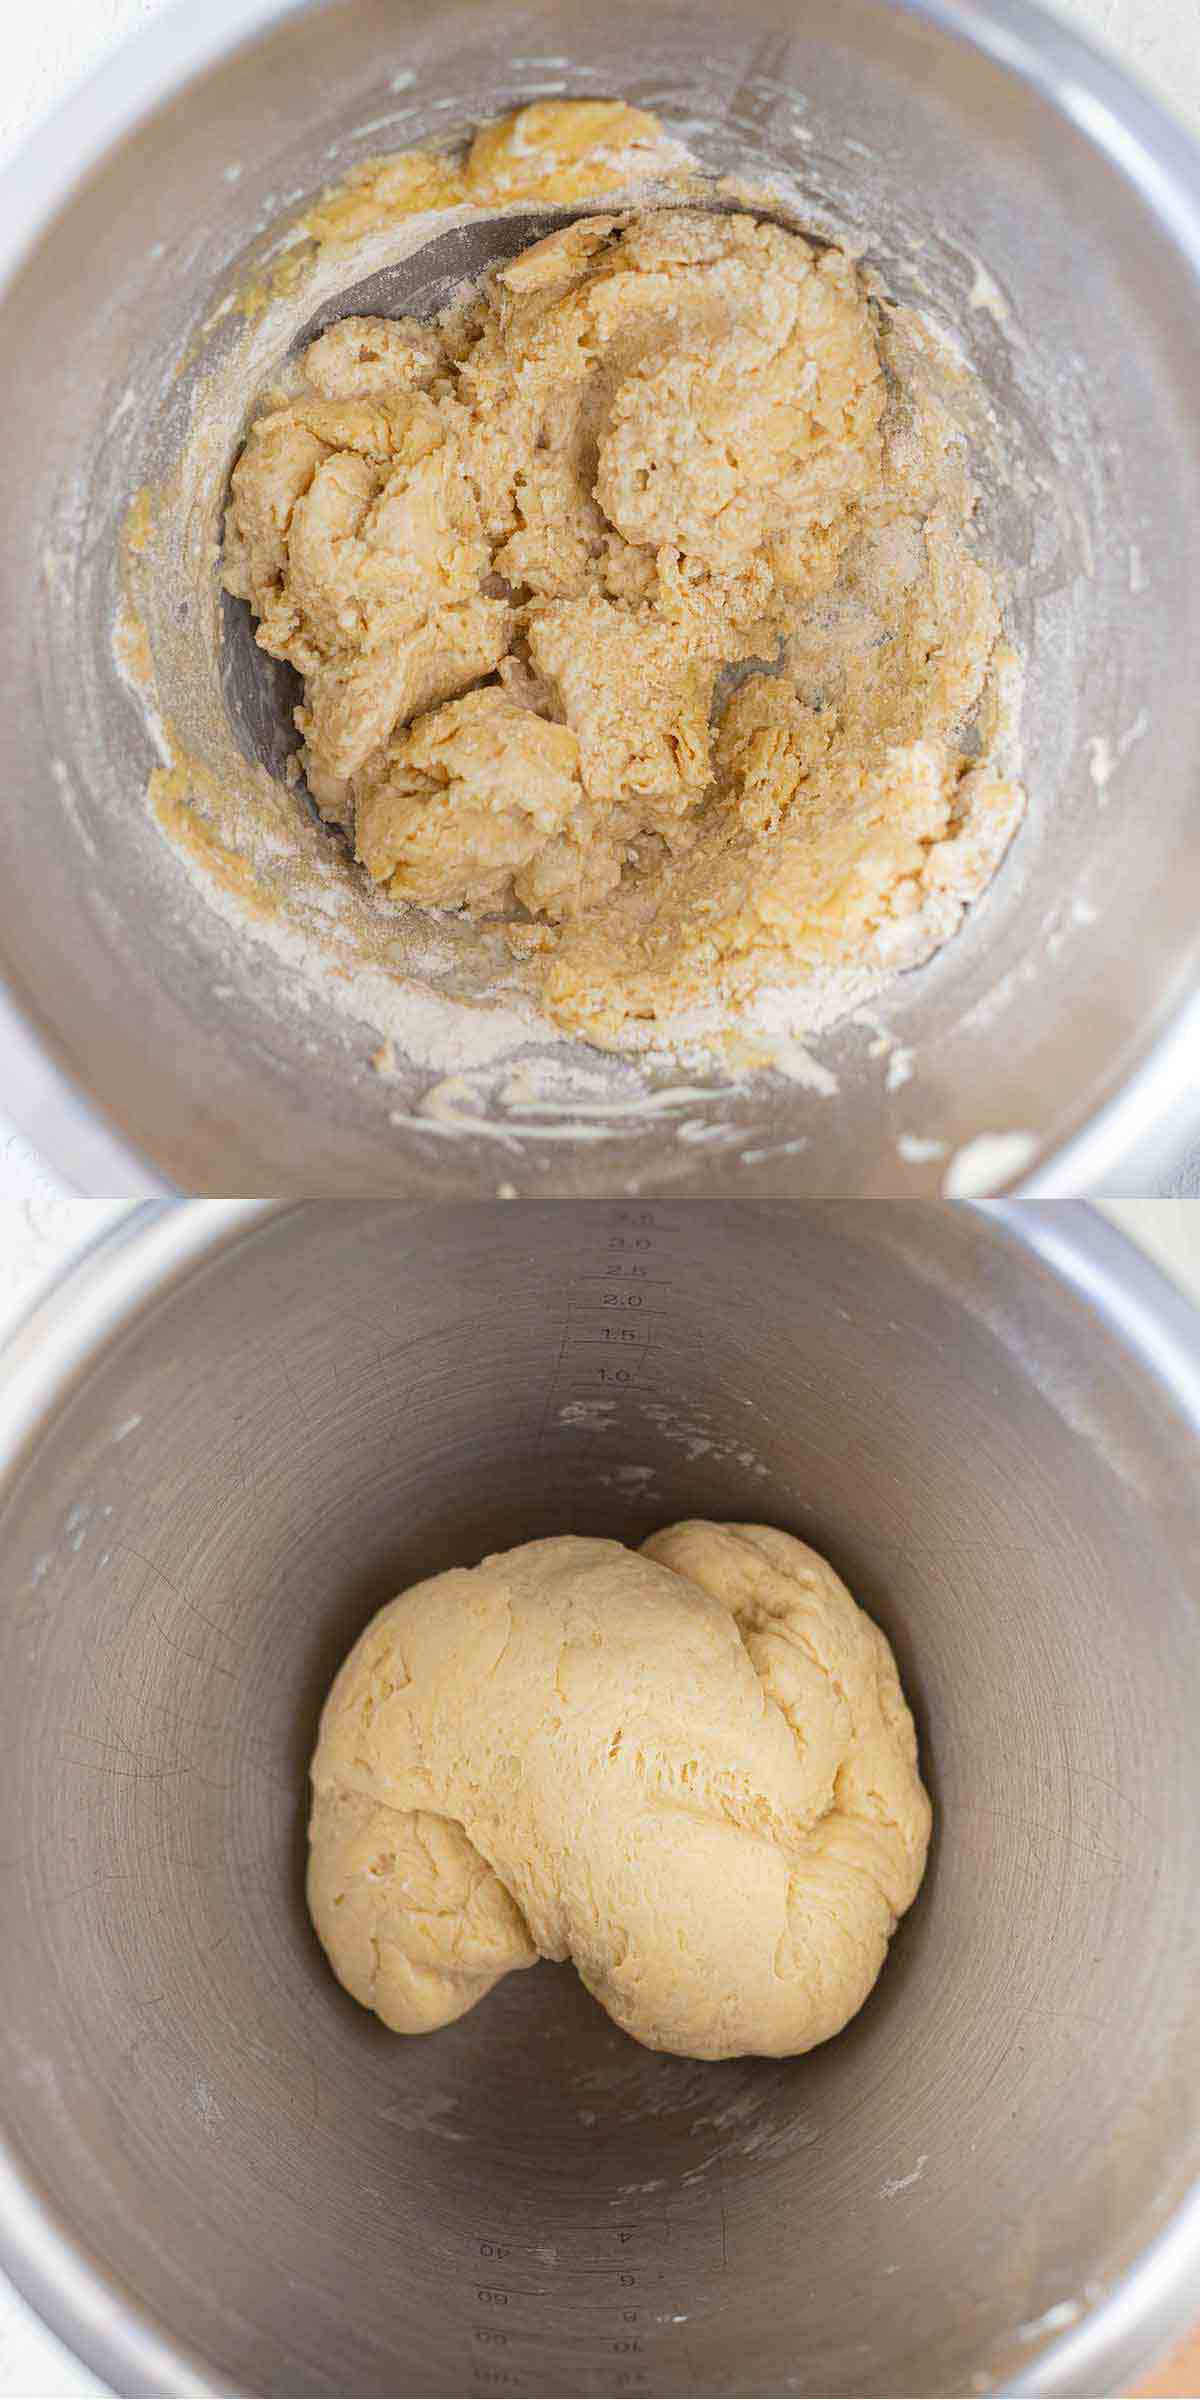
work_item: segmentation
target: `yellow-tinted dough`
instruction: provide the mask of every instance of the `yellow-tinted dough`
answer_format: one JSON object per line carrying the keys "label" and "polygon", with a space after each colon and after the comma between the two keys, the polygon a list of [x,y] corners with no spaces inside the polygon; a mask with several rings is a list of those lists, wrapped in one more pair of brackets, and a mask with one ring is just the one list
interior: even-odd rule
{"label": "yellow-tinted dough", "polygon": [[772,1529],[689,1521],[654,1536],[636,1553],[615,1542],[570,1536],[535,1542],[413,1587],[378,1613],[347,1658],[327,1698],[314,1760],[308,1896],[314,1923],[340,1981],[397,2032],[428,2032],[465,2013],[506,1973],[541,1957],[572,1960],[587,1987],[626,2031],[649,2047],[703,2058],[800,2053],[838,2032],[871,1991],[896,1924],[921,1883],[930,1823],[912,1723],[887,1642],[825,1561],[801,1542]]}
{"label": "yellow-tinted dough", "polygon": [[[320,810],[355,834],[357,858],[395,900],[511,917],[510,941],[554,1018],[617,1047],[635,1025],[832,966],[908,964],[944,936],[1001,856],[1024,798],[968,729],[988,706],[1001,625],[991,585],[963,539],[974,497],[944,415],[906,389],[886,326],[845,255],[744,215],[671,209],[579,219],[503,267],[435,325],[348,318],[310,346],[298,389],[272,395],[235,467],[225,546],[225,586],[252,604],[260,643],[304,675],[304,766]],[[478,135],[458,182],[516,195],[589,158],[605,129],[587,107],[525,113]],[[628,110],[618,112],[626,147],[640,138]]]}
{"label": "yellow-tinted dough", "polygon": [[573,732],[518,705],[501,687],[474,690],[426,715],[366,763],[358,780],[356,814],[358,853],[370,872],[399,895],[435,905],[467,901],[475,908],[502,905],[536,862],[543,871],[547,855],[577,848],[588,811],[579,774],[579,746]]}

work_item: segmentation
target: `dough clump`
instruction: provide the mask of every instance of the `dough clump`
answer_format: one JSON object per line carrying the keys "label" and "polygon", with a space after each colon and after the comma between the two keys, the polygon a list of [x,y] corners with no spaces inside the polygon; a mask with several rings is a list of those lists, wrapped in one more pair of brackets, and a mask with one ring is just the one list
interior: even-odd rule
{"label": "dough clump", "polygon": [[377,1614],[346,1659],[328,1695],[313,1762],[308,1897],[314,1924],[340,1982],[395,2031],[425,2033],[462,2016],[505,1974],[543,1958],[572,1961],[587,1988],[625,2031],[650,2048],[703,2058],[800,2053],[838,2033],[871,1992],[896,1924],[920,1887],[931,1823],[912,1723],[888,1643],[821,1556],[776,1529],[690,1521],[657,1533],[636,1552],[615,1541],[568,1536],[533,1542],[414,1586]]}
{"label": "dough clump", "polygon": [[225,589],[251,603],[261,645],[304,677],[302,760],[313,799],[350,834],[365,871],[397,902],[509,918],[508,941],[551,1016],[604,1046],[638,1046],[637,1026],[829,968],[912,964],[945,937],[1000,859],[1024,802],[988,751],[1001,623],[991,584],[963,538],[975,501],[950,422],[920,386],[920,337],[908,353],[848,256],[747,214],[670,208],[578,218],[497,270],[434,323],[350,317],[324,331],[257,417],[233,474],[224,550]]}

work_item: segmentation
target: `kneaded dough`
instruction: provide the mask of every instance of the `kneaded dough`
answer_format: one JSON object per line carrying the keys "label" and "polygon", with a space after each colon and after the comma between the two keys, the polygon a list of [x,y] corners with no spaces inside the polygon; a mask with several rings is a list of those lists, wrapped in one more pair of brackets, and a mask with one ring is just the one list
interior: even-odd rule
{"label": "kneaded dough", "polygon": [[950,932],[1008,844],[1024,795],[992,762],[986,723],[1002,626],[991,583],[965,541],[975,497],[948,420],[920,388],[920,336],[901,338],[848,256],[748,214],[674,208],[579,218],[505,265],[435,323],[350,317],[324,331],[256,419],[232,476],[223,581],[255,611],[260,645],[304,676],[302,761],[318,808],[352,835],[361,866],[395,901],[509,918],[508,941],[552,1017],[604,1045],[622,1047],[636,1026],[828,968],[911,964]]}
{"label": "kneaded dough", "polygon": [[397,2032],[426,2033],[463,2015],[505,1974],[542,1958],[569,1960],[618,2025],[647,2047],[702,2058],[800,2053],[838,2033],[872,1990],[894,1928],[921,1883],[930,1826],[913,1725],[887,1641],[817,1552],[772,1528],[690,1521],[657,1533],[636,1552],[614,1541],[569,1536],[537,1541],[414,1586],[377,1614],[343,1664],[326,1702],[313,1763],[308,1894],[314,1924],[340,1982]]}

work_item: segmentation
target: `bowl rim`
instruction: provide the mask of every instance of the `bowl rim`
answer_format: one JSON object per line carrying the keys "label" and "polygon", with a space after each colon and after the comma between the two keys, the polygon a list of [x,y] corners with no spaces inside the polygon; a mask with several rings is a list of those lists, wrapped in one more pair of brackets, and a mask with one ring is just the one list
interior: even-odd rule
{"label": "bowl rim", "polygon": [[[893,9],[984,55],[1034,92],[1085,136],[1134,189],[1177,248],[1200,297],[1200,145],[1122,65],[1032,0],[888,0]],[[57,107],[0,175],[0,295],[36,243],[108,151],[192,80],[314,4],[314,0],[208,0],[202,10],[171,8],[127,42]],[[1062,1197],[1105,1188],[1112,1171],[1156,1131],[1175,1128],[1180,1144],[1200,1128],[1200,1091],[1192,1068],[1200,1040],[1200,987],[1187,992],[1137,1035],[1138,1055],[1120,1087],[1097,1101],[1084,1121],[1064,1136],[1038,1135],[1040,1155],[1033,1166],[999,1178],[992,1189],[1024,1197]],[[0,982],[0,1094],[20,1128],[74,1190],[134,1197],[172,1195],[180,1190],[71,1075],[59,1044]],[[902,1188],[917,1195],[932,1171],[924,1169]]]}
{"label": "bowl rim", "polygon": [[[0,1510],[32,1444],[83,1372],[165,1291],[265,1224],[322,1202],[230,1200],[136,1205],[78,1250],[43,1286],[0,1343]],[[55,2335],[114,2390],[125,2394],[228,2395],[237,2389],[176,2337],[80,2236],[15,2146],[0,2116],[0,2268]],[[1118,1226],[1085,1202],[1048,1209],[997,1199],[932,1206],[967,1208],[1001,1240],[1032,1254],[1100,1320],[1140,1370],[1163,1387],[1200,1441],[1200,1307]],[[1028,2400],[1111,2389],[1105,2365],[1134,2351],[1145,2363],[1192,2321],[1200,2278],[1200,2174],[1163,2227],[1111,2288],[1069,2328],[1055,2331],[995,2393]],[[731,1205],[749,1211],[778,1204],[749,1200]],[[434,1210],[436,1202],[375,1204]],[[708,1203],[728,1214],[729,1201]]]}

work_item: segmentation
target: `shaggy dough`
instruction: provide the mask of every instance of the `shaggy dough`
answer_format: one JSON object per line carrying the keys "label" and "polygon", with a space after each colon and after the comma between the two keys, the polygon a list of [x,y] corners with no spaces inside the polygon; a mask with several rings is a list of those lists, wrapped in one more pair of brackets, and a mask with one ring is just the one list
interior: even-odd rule
{"label": "shaggy dough", "polygon": [[538,1541],[412,1587],[374,1617],[330,1689],[313,1763],[309,1900],[314,1924],[340,1981],[396,2031],[427,2032],[464,2014],[507,1972],[543,1958],[572,1959],[584,1983],[624,2030],[649,2047],[702,2058],[800,2053],[836,2034],[866,1999],[923,1873],[931,1813],[918,1773],[914,1730],[887,1642],[825,1561],[801,1542],[773,1529],[689,1521],[655,1535],[637,1553],[616,1542],[570,1536]]}
{"label": "shaggy dough", "polygon": [[600,1042],[620,1047],[633,1025],[834,966],[910,964],[946,935],[1002,855],[1024,797],[991,763],[986,734],[1001,624],[991,584],[964,541],[975,499],[947,418],[921,387],[919,343],[904,345],[845,254],[746,215],[670,209],[579,218],[504,266],[434,324],[350,317],[323,333],[255,421],[231,482],[223,581],[255,611],[260,644],[304,676],[303,765],[320,811],[352,832],[362,866],[398,902],[512,917],[508,938],[553,1017]]}

